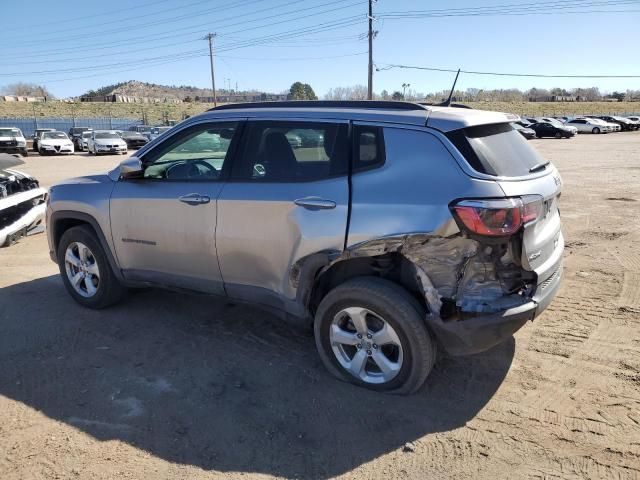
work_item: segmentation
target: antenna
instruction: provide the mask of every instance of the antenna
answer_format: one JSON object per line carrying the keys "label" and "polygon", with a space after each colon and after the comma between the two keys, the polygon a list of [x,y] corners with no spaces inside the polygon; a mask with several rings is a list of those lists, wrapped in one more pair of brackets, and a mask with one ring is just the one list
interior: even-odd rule
{"label": "antenna", "polygon": [[455,88],[460,72],[460,69],[458,69],[448,98],[446,101],[441,104],[441,106],[447,106],[447,107],[451,105],[452,98]]}

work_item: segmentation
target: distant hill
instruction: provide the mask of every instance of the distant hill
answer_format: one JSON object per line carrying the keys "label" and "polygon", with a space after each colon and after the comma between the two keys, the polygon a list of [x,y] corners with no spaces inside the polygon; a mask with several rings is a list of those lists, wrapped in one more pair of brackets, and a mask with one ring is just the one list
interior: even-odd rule
{"label": "distant hill", "polygon": [[[93,97],[117,94],[132,97],[143,97],[163,99],[173,99],[183,101],[188,97],[192,99],[198,96],[211,96],[211,90],[188,86],[183,85],[179,86],[168,86],[132,80],[102,87],[96,90],[87,91],[83,96]],[[224,94],[229,93],[225,90],[219,90],[217,94]]]}

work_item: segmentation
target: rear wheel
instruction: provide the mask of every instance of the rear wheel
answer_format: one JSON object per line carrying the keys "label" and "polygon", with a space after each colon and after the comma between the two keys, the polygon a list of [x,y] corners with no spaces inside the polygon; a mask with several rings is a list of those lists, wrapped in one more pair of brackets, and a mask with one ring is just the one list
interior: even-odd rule
{"label": "rear wheel", "polygon": [[115,276],[104,251],[91,228],[87,226],[77,226],[69,229],[63,234],[58,246],[57,256],[59,268],[66,289],[77,302],[86,307],[94,309],[101,309],[116,303],[123,297],[125,290],[120,284]]}
{"label": "rear wheel", "polygon": [[341,379],[369,389],[399,394],[413,393],[421,387],[435,363],[436,348],[424,321],[425,313],[407,291],[392,282],[375,277],[356,277],[330,291],[321,302],[315,316],[314,331],[317,348],[324,365],[332,374]]}
{"label": "rear wheel", "polygon": [[593,134],[600,134],[601,132],[599,128],[598,127],[594,127],[592,131]]}
{"label": "rear wheel", "polygon": [[559,132],[558,131],[555,135],[555,138],[558,139],[562,138],[562,134]]}

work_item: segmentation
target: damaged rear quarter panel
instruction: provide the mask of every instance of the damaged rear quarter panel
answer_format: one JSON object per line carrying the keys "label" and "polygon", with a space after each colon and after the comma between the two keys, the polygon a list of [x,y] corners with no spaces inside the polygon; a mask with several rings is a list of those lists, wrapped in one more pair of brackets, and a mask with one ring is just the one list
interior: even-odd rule
{"label": "damaged rear quarter panel", "polygon": [[414,264],[428,304],[433,314],[440,315],[444,299],[449,300],[463,311],[475,313],[497,311],[521,304],[526,300],[508,288],[523,282],[518,278],[506,285],[498,276],[499,270],[517,278],[521,268],[513,264],[506,245],[487,246],[463,235],[455,222],[449,209],[450,202],[457,198],[504,197],[504,192],[497,181],[474,178],[464,173],[456,161],[437,136],[422,128],[385,127],[384,131],[386,154],[386,162],[382,168],[353,174],[352,213],[347,245],[350,256],[379,255],[390,252],[401,253]]}

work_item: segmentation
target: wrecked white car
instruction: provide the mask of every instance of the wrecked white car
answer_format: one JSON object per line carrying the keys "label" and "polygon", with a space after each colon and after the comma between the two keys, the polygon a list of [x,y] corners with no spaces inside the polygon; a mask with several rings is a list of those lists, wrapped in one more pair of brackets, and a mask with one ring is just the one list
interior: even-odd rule
{"label": "wrecked white car", "polygon": [[26,141],[21,130],[17,128],[11,128],[0,128],[0,153],[15,154],[19,154],[23,156],[28,156]]}
{"label": "wrecked white car", "polygon": [[44,221],[47,195],[47,191],[39,186],[38,181],[29,175],[11,168],[25,163],[22,160],[11,155],[0,153],[0,247],[7,247],[26,236],[44,231]]}

